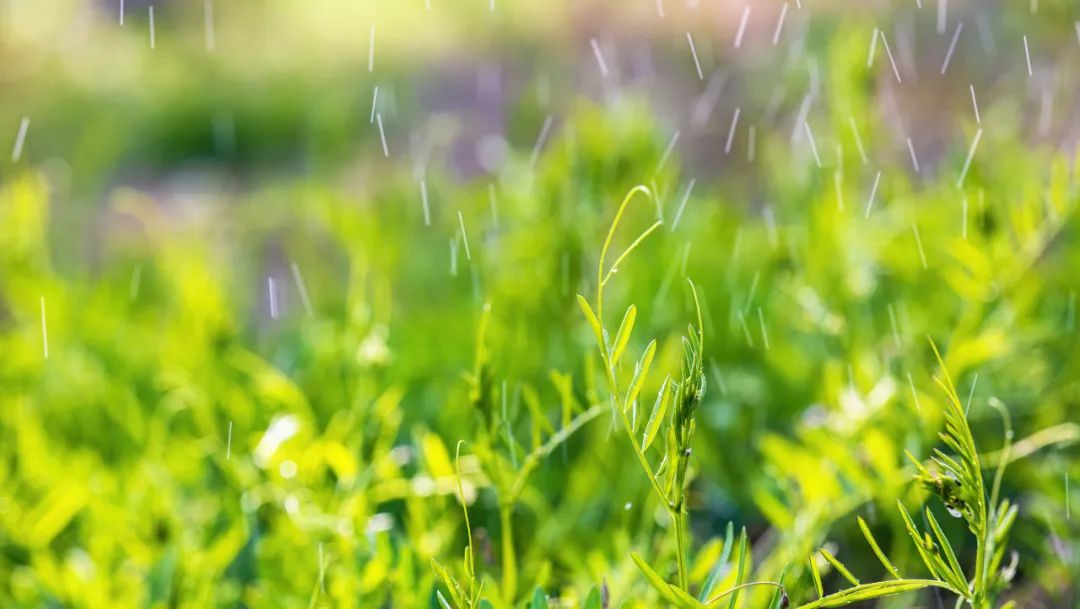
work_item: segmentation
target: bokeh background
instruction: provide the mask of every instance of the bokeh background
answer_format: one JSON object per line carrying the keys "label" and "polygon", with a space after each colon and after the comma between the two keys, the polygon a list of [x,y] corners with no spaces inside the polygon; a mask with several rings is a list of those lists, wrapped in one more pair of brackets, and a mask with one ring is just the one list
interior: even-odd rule
{"label": "bokeh background", "polygon": [[[750,532],[754,579],[784,579],[794,602],[812,597],[805,557],[823,544],[870,580],[881,576],[854,520],[864,516],[899,567],[919,569],[893,504],[920,500],[904,451],[927,457],[942,423],[931,336],[967,400],[979,447],[991,453],[1002,445],[1002,421],[991,400],[1007,405],[1016,439],[1032,450],[1005,473],[1004,492],[1022,507],[1013,538],[1018,573],[1010,596],[1022,607],[1080,607],[1079,470],[1080,354],[1076,323],[1080,252],[1076,220],[1080,6],[1070,1],[499,0],[289,1],[2,0],[0,15],[0,607],[436,607],[434,558],[458,571],[466,538],[453,459],[460,441],[462,485],[489,600],[495,607],[524,606],[535,585],[568,608],[603,581],[614,607],[662,606],[628,557],[631,549],[671,562],[669,527],[612,416],[597,415],[538,463],[519,495],[508,501],[505,481],[558,429],[605,398],[596,349],[574,297],[594,290],[598,251],[619,200],[637,183],[654,191],[654,208],[633,205],[628,232],[662,217],[664,225],[621,270],[611,289],[612,312],[636,302],[640,312],[632,353],[658,338],[657,365],[674,370],[693,310],[684,276],[699,285],[705,310],[709,391],[700,410],[691,493],[692,580],[701,583],[717,560],[729,521]],[[928,593],[889,598],[878,607],[942,607],[954,601]],[[948,532],[968,560],[975,548],[962,523],[941,513]],[[766,606],[769,593],[742,595],[740,606]],[[483,342],[476,336],[486,302],[491,316]]]}

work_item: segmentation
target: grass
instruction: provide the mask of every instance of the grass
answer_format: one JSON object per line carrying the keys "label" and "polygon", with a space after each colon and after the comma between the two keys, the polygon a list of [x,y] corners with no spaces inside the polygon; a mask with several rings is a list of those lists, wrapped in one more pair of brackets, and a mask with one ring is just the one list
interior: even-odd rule
{"label": "grass", "polygon": [[[633,376],[624,390],[620,390],[617,378],[620,360],[631,337],[637,314],[635,305],[628,306],[618,330],[609,343],[603,320],[604,287],[634,249],[663,224],[658,220],[632,241],[605,272],[605,259],[624,213],[636,194],[651,195],[647,188],[639,186],[630,191],[619,207],[600,253],[597,274],[596,314],[585,298],[579,294],[578,301],[596,337],[611,397],[612,408],[616,412],[637,459],[655,492],[671,518],[675,534],[678,587],[671,588],[636,554],[632,555],[634,561],[662,596],[680,606],[695,606],[693,597],[689,595],[686,560],[687,547],[685,526],[686,508],[686,476],[691,454],[690,442],[695,426],[695,411],[705,392],[705,379],[703,369],[704,329],[697,293],[691,282],[698,322],[697,329],[690,327],[688,337],[683,339],[685,358],[681,375],[673,380],[669,374],[662,383],[649,417],[643,428],[641,442],[637,440],[637,401],[655,355],[656,343],[650,340],[634,369]],[[661,463],[654,470],[646,453],[661,432],[666,440]],[[672,416],[664,422],[670,404]]]}
{"label": "grass", "polygon": [[[214,3],[217,47],[204,48],[204,2],[156,7],[156,48],[150,53],[142,4],[119,27],[112,12],[93,13],[75,29],[67,0],[11,5],[0,101],[12,141],[28,116],[19,159],[0,163],[0,607],[194,607],[506,609],[916,607],[1076,607],[1080,574],[1076,498],[1080,358],[1076,349],[1079,167],[1069,126],[1076,13],[1069,3],[1042,0],[1041,6],[948,6],[946,34],[936,35],[936,10],[898,5],[839,11],[821,3],[790,7],[778,30],[779,5],[753,6],[741,48],[733,48],[717,4],[616,7],[543,2],[481,3],[450,13],[443,2],[303,5]],[[946,76],[936,77],[958,22],[965,23]],[[867,63],[874,28],[886,35],[901,83],[881,44]],[[370,24],[378,26],[373,69],[368,69]],[[1035,74],[1028,77],[1022,37],[1027,36]],[[598,72],[594,39],[609,74]]]}
{"label": "grass", "polygon": [[[1006,422],[1005,444],[997,467],[992,491],[987,495],[980,458],[961,400],[935,345],[931,343],[943,371],[944,380],[934,379],[946,394],[945,430],[940,435],[942,442],[956,453],[951,456],[937,449],[931,461],[933,472],[914,458],[918,481],[941,499],[950,515],[964,519],[977,545],[970,581],[958,561],[956,552],[930,509],[926,507],[924,514],[933,536],[928,532],[920,532],[901,501],[896,502],[906,528],[931,579],[905,579],[886,556],[863,519],[859,517],[859,527],[876,556],[894,580],[861,584],[842,563],[823,548],[818,551],[853,586],[825,596],[815,562],[810,562],[819,599],[800,606],[807,609],[845,606],[857,602],[930,587],[938,587],[957,596],[957,602],[978,608],[998,607],[997,597],[1008,585],[1015,573],[1015,564],[1002,568],[1008,534],[1017,516],[1017,509],[1006,499],[998,503],[1000,484],[1011,447],[1011,431],[1007,411],[1001,410]],[[1015,607],[1016,600],[1000,605],[1004,608]]]}

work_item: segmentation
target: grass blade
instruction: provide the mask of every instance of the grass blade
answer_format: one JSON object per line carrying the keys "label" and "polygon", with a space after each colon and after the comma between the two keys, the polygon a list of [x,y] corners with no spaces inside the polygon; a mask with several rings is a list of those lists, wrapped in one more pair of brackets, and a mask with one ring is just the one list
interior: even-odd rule
{"label": "grass blade", "polygon": [[785,590],[783,587],[783,583],[790,566],[790,563],[784,566],[779,579],[780,588],[777,589],[773,596],[773,600],[769,603],[769,609],[782,609],[787,606],[787,595]]}
{"label": "grass blade", "polygon": [[863,518],[861,516],[857,517],[859,526],[865,538],[879,560],[889,573],[893,575],[898,580],[902,578],[898,571],[885,555],[876,541]]}
{"label": "grass blade", "polygon": [[450,593],[451,597],[456,605],[460,607],[465,607],[465,593],[462,587],[443,565],[436,560],[432,558],[431,563],[433,569],[436,573],[443,581]]}
{"label": "grass blade", "polygon": [[824,598],[825,594],[824,593],[821,577],[814,558],[812,555],[809,560],[809,564],[812,577],[819,599]]}
{"label": "grass blade", "polygon": [[859,580],[837,559],[829,552],[822,547],[819,552],[838,572],[854,586],[859,586],[860,584]]}
{"label": "grass blade", "polygon": [[938,580],[923,580],[896,580],[885,582],[878,582],[861,585],[834,593],[798,607],[795,609],[826,609],[846,606],[857,602],[875,599],[929,587],[936,587],[943,588],[956,593],[949,585]]}
{"label": "grass blade", "polygon": [[530,609],[548,609],[549,607],[546,594],[541,586],[536,586],[534,589],[530,605]]}
{"label": "grass blade", "polygon": [[641,449],[643,452],[648,450],[657,435],[671,400],[671,386],[670,376],[665,379],[659,392],[655,403],[644,430]]}
{"label": "grass blade", "polygon": [[609,365],[614,368],[617,364],[630,338],[636,318],[636,307],[631,304],[628,308],[618,329],[612,349]]}
{"label": "grass blade", "polygon": [[912,539],[921,558],[933,577],[940,577],[934,564],[927,552],[922,536],[918,531],[905,507],[898,498],[897,504],[907,531]]}
{"label": "grass blade", "polygon": [[948,561],[948,565],[957,581],[966,581],[966,577],[963,572],[959,564],[952,547],[929,508],[925,508],[924,511],[938,544],[942,549]]}
{"label": "grass blade", "polygon": [[593,311],[590,305],[583,295],[579,294],[577,296],[579,305],[595,335],[597,343],[601,350],[602,357],[607,361],[607,354],[604,347],[605,343],[603,336],[603,329],[596,315]]}
{"label": "grass blade", "polygon": [[[745,575],[747,548],[748,543],[746,529],[744,526],[740,531],[739,548],[739,562],[735,585],[736,586],[742,585]],[[735,609],[739,594],[739,590],[732,595],[729,605],[729,609]]]}
{"label": "grass blade", "polygon": [[682,590],[665,582],[636,552],[631,552],[632,559],[652,586],[663,598],[674,605],[683,609],[701,609],[705,606]]}
{"label": "grass blade", "polygon": [[591,589],[589,593],[581,607],[581,609],[602,609],[601,595],[598,589],[594,585]]}
{"label": "grass blade", "polygon": [[728,563],[734,542],[734,534],[733,523],[729,521],[726,528],[723,550],[719,559],[714,566],[704,584],[699,595],[699,599],[703,602],[708,598],[724,566]]}
{"label": "grass blade", "polygon": [[636,368],[628,390],[625,403],[627,407],[633,404],[641,390],[655,354],[656,348],[656,341],[652,340],[647,346]]}

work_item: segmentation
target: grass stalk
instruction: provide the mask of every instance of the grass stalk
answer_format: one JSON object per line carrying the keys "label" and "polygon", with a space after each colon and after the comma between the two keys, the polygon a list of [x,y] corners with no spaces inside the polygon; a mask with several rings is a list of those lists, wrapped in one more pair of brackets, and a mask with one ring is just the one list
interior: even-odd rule
{"label": "grass stalk", "polygon": [[505,502],[500,505],[501,541],[502,565],[502,594],[505,599],[515,599],[517,590],[517,568],[512,529],[512,502]]}

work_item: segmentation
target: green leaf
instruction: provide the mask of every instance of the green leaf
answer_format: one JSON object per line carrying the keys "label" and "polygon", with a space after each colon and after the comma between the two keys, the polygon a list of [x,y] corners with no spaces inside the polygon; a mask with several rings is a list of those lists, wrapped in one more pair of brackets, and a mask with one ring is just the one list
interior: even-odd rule
{"label": "green leaf", "polygon": [[829,552],[823,548],[818,551],[838,572],[854,586],[860,585],[859,580],[837,559]]}
{"label": "green leaf", "polygon": [[436,596],[439,603],[442,609],[453,609],[440,590],[436,590]]}
{"label": "green leaf", "polygon": [[[736,587],[742,584],[745,576],[748,540],[745,526],[741,529],[739,543],[739,561],[735,585]],[[731,596],[729,605],[729,609],[735,608],[740,591],[736,590]]]}
{"label": "green leaf", "polygon": [[966,581],[966,577],[963,572],[959,564],[952,547],[929,508],[924,509],[928,521],[938,543],[944,552],[948,561],[948,564],[957,581]]}
{"label": "green leaf", "polygon": [[[938,578],[947,584],[953,589],[960,590],[967,590],[967,583],[963,577],[955,574],[950,566],[946,564],[937,551],[937,547],[929,534],[921,535],[902,504],[898,499],[898,505],[907,530],[915,543],[918,551],[928,569],[934,577]],[[964,592],[960,594],[966,597],[968,593]]]}
{"label": "green leaf", "polygon": [[635,400],[640,392],[656,351],[656,342],[654,338],[647,346],[635,370],[635,374],[631,381],[626,397],[625,406],[628,409]]}
{"label": "green leaf", "polygon": [[923,539],[902,502],[898,499],[897,504],[907,531],[915,544],[918,552],[933,577],[941,577],[926,550]]}
{"label": "green leaf", "polygon": [[898,571],[885,555],[876,541],[863,518],[861,516],[857,517],[859,526],[865,538],[879,560],[889,573],[893,575],[896,579],[902,579]]}
{"label": "green leaf", "polygon": [[786,604],[787,596],[786,591],[783,587],[783,583],[790,566],[790,563],[785,565],[784,569],[781,572],[778,583],[782,586],[774,592],[773,599],[770,603],[769,609],[782,609]]}
{"label": "green leaf", "polygon": [[[965,410],[945,363],[935,343],[930,339],[930,344],[941,369],[944,380],[934,377],[935,381],[946,393],[944,413],[945,423],[945,431],[940,434],[942,441],[956,453],[956,459],[950,459],[939,451],[935,451],[936,455],[935,459],[955,480],[960,491],[951,490],[942,498],[949,502],[962,502],[966,508],[961,513],[976,536],[981,537],[988,529],[986,497],[979,456]],[[933,481],[928,479],[923,475],[918,476],[925,485],[933,485]]]}
{"label": "green leaf", "polygon": [[451,598],[458,607],[465,607],[465,593],[462,587],[443,565],[433,558],[431,564],[434,571],[443,581],[450,593]]}
{"label": "green leaf", "polygon": [[613,344],[609,365],[613,369],[617,364],[629,340],[636,318],[636,307],[631,304],[628,308],[620,325]]}
{"label": "green leaf", "polygon": [[534,587],[530,609],[548,609],[549,606],[546,593],[540,586]]}
{"label": "green leaf", "polygon": [[707,599],[720,575],[721,570],[727,563],[731,553],[734,542],[733,523],[729,521],[726,528],[723,550],[719,559],[714,566],[708,576],[703,586],[699,595],[699,599],[703,602]]}
{"label": "green leaf", "polygon": [[811,555],[809,562],[810,569],[815,587],[819,598],[825,597],[822,582],[819,571],[816,564],[816,560]]}
{"label": "green leaf", "polygon": [[585,297],[580,294],[577,295],[578,302],[588,322],[594,333],[598,345],[601,350],[602,358],[603,356],[606,362],[607,356],[603,334],[603,330],[599,321]]}
{"label": "green leaf", "polygon": [[582,609],[602,609],[601,597],[598,587],[592,587],[581,608]]}
{"label": "green leaf", "polygon": [[645,428],[641,448],[642,452],[646,452],[655,439],[670,403],[671,389],[670,376],[665,378]]}
{"label": "green leaf", "polygon": [[846,606],[861,601],[874,599],[933,586],[944,588],[956,592],[946,584],[937,580],[895,580],[886,582],[879,582],[857,586],[821,598],[815,601],[800,606],[796,609],[825,609]]}
{"label": "green leaf", "polygon": [[450,592],[450,598],[454,598],[454,604],[460,607],[465,607],[465,592],[461,585],[439,561],[431,558],[431,567],[435,572],[436,576],[440,577]]}
{"label": "green leaf", "polygon": [[463,563],[464,567],[464,571],[466,575],[470,575],[474,572],[473,568],[472,553],[472,548],[469,546],[467,546],[464,551],[464,559]]}
{"label": "green leaf", "polygon": [[994,533],[994,539],[996,543],[1002,542],[1016,519],[1018,513],[1018,509],[1016,505],[1009,505],[1008,500],[1002,502],[1001,507],[998,513],[1003,515],[999,517]]}
{"label": "green leaf", "polygon": [[653,587],[664,599],[678,607],[685,609],[701,609],[705,606],[682,590],[665,582],[636,552],[631,552],[631,558],[642,572]]}

